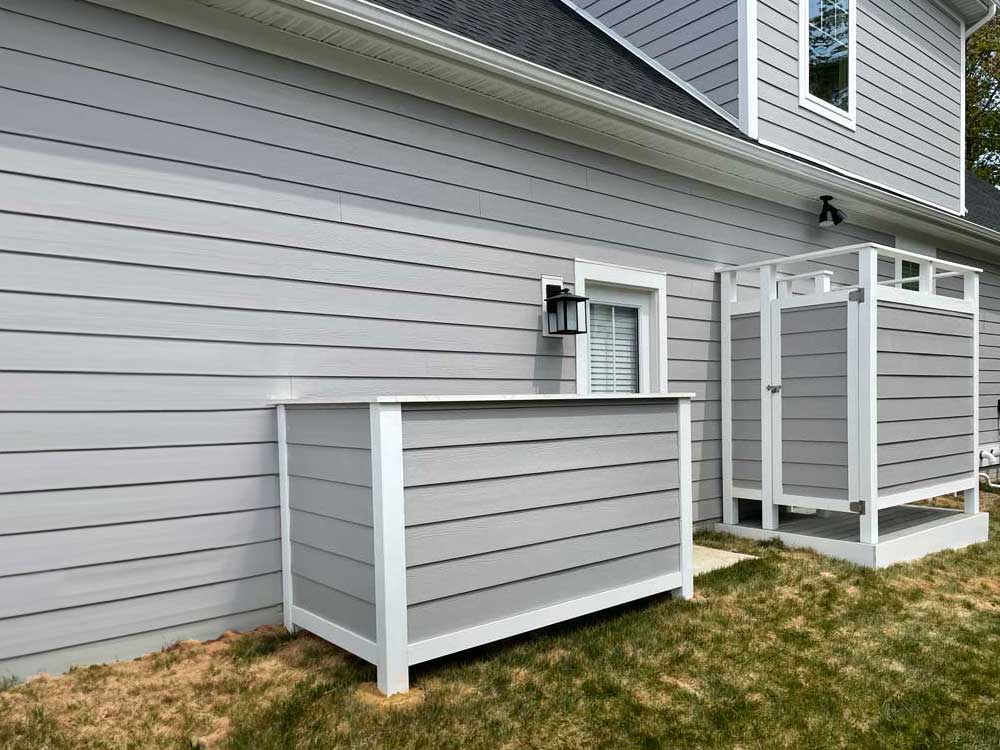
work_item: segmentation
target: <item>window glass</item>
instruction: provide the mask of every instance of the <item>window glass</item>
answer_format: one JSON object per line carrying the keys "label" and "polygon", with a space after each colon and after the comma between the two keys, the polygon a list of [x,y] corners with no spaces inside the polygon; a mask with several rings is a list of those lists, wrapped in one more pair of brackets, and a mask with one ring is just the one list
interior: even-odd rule
{"label": "window glass", "polygon": [[845,111],[849,111],[849,0],[809,0],[808,37],[809,65],[809,94]]}
{"label": "window glass", "polygon": [[[918,277],[920,272],[920,266],[919,262],[904,260],[901,263],[901,278],[909,278]],[[919,291],[919,281],[912,281],[901,285],[903,289],[915,291]]]}
{"label": "window glass", "polygon": [[589,334],[590,356],[590,392],[639,393],[638,309],[631,307],[591,302],[590,307]]}

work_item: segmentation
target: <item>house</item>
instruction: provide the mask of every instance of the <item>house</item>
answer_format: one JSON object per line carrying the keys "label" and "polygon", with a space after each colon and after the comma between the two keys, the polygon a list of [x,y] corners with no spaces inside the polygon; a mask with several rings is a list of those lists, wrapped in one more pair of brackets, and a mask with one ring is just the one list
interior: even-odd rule
{"label": "house", "polygon": [[[275,403],[325,416],[349,403],[390,420],[351,430],[352,451],[407,450],[397,429],[418,406],[402,397],[447,396],[456,419],[475,419],[459,398],[477,396],[497,410],[507,396],[640,393],[620,409],[673,409],[673,450],[640,461],[677,461],[675,499],[690,488],[688,502],[642,523],[669,522],[688,533],[648,552],[665,591],[681,585],[678,563],[692,525],[739,524],[738,502],[768,514],[767,499],[739,496],[739,435],[732,434],[733,376],[722,346],[733,347],[732,307],[724,335],[721,287],[735,293],[855,289],[865,257],[870,303],[882,281],[906,294],[975,300],[962,322],[935,332],[955,338],[962,351],[921,350],[921,388],[905,394],[907,413],[958,424],[954,436],[898,430],[894,471],[927,488],[968,490],[967,516],[974,518],[979,452],[998,445],[994,327],[1000,318],[1000,199],[963,167],[964,43],[996,10],[991,0],[590,0],[172,0],[2,0],[0,231],[0,671],[26,674],[143,653],[179,638],[205,638],[280,620],[293,571],[278,506],[301,501],[288,481],[298,425],[275,420]],[[589,330],[582,336],[549,335],[542,311],[548,285],[588,296]],[[371,590],[373,571],[409,541],[398,516],[357,578]],[[774,261],[836,248],[855,259],[828,268],[815,255],[775,268]],[[630,558],[616,549],[604,570],[625,588]],[[386,462],[378,486],[402,498],[404,477]],[[870,504],[859,513],[870,542],[879,540],[879,510]],[[312,462],[320,472],[358,470],[327,452]],[[853,490],[817,514],[814,523],[856,499]],[[636,478],[625,444],[609,456]],[[533,423],[555,422],[536,398]],[[641,414],[617,422],[637,431]]]}

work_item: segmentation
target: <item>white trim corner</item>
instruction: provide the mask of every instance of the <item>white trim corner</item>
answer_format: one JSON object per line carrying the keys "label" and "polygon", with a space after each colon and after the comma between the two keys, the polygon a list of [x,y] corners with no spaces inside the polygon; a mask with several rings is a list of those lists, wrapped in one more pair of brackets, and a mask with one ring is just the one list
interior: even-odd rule
{"label": "white trim corner", "polygon": [[282,575],[283,625],[292,634],[295,630],[292,614],[293,602],[292,560],[290,530],[291,523],[290,512],[290,483],[288,467],[287,422],[287,409],[285,405],[276,405],[278,478]]}
{"label": "white trim corner", "polygon": [[406,588],[406,549],[403,478],[402,433],[402,411],[400,403],[371,403],[370,408],[372,487],[374,546],[377,676],[379,690],[387,696],[409,690],[407,601]]}

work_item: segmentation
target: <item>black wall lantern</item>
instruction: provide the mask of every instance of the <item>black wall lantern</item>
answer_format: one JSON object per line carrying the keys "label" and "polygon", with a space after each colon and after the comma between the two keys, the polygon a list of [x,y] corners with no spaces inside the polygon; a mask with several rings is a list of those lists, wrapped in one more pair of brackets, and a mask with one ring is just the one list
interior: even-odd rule
{"label": "black wall lantern", "polygon": [[567,288],[554,284],[546,285],[546,297],[545,301],[547,334],[570,335],[582,334],[587,332],[587,314],[586,305],[587,297],[574,294]]}
{"label": "black wall lantern", "polygon": [[818,226],[826,228],[841,224],[847,217],[845,213],[831,204],[834,196],[824,195],[819,197],[823,203],[819,217]]}

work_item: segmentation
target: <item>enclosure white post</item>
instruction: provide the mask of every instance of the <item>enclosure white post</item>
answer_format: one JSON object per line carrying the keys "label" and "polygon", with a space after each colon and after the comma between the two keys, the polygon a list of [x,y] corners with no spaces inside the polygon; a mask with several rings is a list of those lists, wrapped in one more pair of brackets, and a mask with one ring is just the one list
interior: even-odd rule
{"label": "enclosure white post", "polygon": [[974,486],[964,492],[964,509],[966,513],[974,514],[979,512],[979,480],[978,475],[980,466],[979,451],[979,408],[980,388],[979,359],[980,337],[979,286],[979,275],[974,272],[966,272],[964,276],[964,294],[965,300],[973,304],[973,439],[973,468]]}
{"label": "enclosure white post", "polygon": [[688,599],[692,597],[694,592],[693,531],[693,515],[691,425],[691,402],[689,398],[681,398],[677,400],[678,420],[678,434],[679,508],[680,538],[680,566],[682,578],[681,598]]}
{"label": "enclosure white post", "polygon": [[378,688],[385,696],[409,690],[404,507],[402,434],[401,407],[399,403],[372,403],[370,407],[372,495],[373,502],[377,675]]}
{"label": "enclosure white post", "polygon": [[731,316],[732,304],[737,301],[738,288],[737,283],[737,274],[733,272],[723,272],[720,279],[721,365],[721,409],[722,431],[722,514],[724,524],[738,524],[738,506],[733,494],[732,473],[732,363]]}
{"label": "enclosure white post", "polygon": [[282,588],[283,622],[285,628],[290,632],[294,632],[294,625],[292,619],[293,598],[290,531],[290,494],[288,464],[287,425],[287,413],[285,405],[278,405],[276,409],[277,421],[277,449],[280,528],[282,570]]}
{"label": "enclosure white post", "polygon": [[918,278],[918,289],[920,293],[936,294],[935,266],[932,262],[928,261],[920,264]]}
{"label": "enclosure white post", "polygon": [[774,266],[768,265],[760,268],[760,352],[761,374],[760,388],[761,408],[761,478],[762,494],[761,505],[763,529],[774,530],[778,528],[778,508],[775,502],[776,488],[773,483],[773,466],[775,446],[773,439],[773,421],[772,417],[773,395],[769,388],[772,371],[772,323],[773,311],[771,301],[776,298],[775,271]]}
{"label": "enclosure white post", "polygon": [[877,404],[877,326],[878,252],[873,246],[859,249],[858,258],[859,285],[863,298],[858,307],[858,364],[859,370],[858,387],[858,431],[859,443],[858,492],[864,509],[860,521],[860,539],[861,543],[876,544],[878,539]]}

